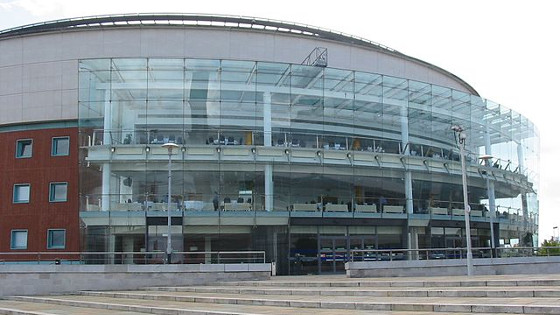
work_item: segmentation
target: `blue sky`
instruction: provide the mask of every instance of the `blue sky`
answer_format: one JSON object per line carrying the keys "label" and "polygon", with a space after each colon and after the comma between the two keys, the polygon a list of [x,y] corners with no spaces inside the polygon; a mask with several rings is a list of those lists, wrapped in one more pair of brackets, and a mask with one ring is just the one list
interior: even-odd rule
{"label": "blue sky", "polygon": [[553,232],[552,226],[560,226],[560,169],[555,159],[560,156],[560,142],[556,136],[560,103],[558,99],[560,64],[560,45],[557,40],[560,21],[557,16],[559,5],[556,1],[536,0],[532,1],[500,0],[488,1],[482,0],[458,1],[438,0],[346,1],[342,2],[320,1],[217,1],[213,0],[195,1],[133,1],[22,0],[0,0],[0,30],[31,23],[64,18],[104,14],[160,12],[205,13],[252,16],[296,22],[334,30],[366,38],[441,67],[453,73],[469,83],[484,97],[506,106],[529,118],[538,126],[541,136],[541,177],[539,193],[540,205],[540,241],[551,236]]}

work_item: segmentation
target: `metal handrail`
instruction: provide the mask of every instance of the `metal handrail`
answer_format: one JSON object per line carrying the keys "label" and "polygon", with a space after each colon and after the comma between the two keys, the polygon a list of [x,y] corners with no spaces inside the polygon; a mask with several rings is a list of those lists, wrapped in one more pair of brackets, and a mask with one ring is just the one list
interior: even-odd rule
{"label": "metal handrail", "polygon": [[[167,254],[163,251],[143,252],[40,252],[0,252],[0,264],[24,263],[49,264],[164,264],[167,258]],[[211,264],[234,263],[266,263],[266,251],[197,251],[195,252],[173,252],[171,262],[174,264]]]}
{"label": "metal handrail", "polygon": [[[461,259],[466,258],[466,248],[461,247],[459,248],[436,248],[414,249],[356,249],[350,250],[350,262],[361,261],[384,261],[407,260],[429,260],[452,259]],[[554,247],[548,246],[546,247],[500,247],[493,249],[489,247],[483,247],[471,248],[475,254],[474,258],[495,258],[518,257],[553,256],[560,256],[560,247]]]}

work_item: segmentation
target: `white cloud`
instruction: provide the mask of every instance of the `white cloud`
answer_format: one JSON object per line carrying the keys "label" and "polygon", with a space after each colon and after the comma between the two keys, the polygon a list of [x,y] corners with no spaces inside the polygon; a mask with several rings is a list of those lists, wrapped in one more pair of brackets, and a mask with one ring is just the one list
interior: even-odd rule
{"label": "white cloud", "polygon": [[7,2],[3,3],[0,3],[0,8],[5,10],[9,10],[20,9],[32,15],[38,17],[51,15],[61,11],[60,10],[64,5],[64,1],[60,1],[52,0],[48,1],[32,0],[15,0]]}

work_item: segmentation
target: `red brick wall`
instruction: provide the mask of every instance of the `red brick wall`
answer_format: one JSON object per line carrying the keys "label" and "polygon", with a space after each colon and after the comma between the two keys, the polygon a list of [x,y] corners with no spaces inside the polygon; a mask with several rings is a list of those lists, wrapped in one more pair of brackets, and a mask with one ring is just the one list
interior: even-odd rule
{"label": "red brick wall", "polygon": [[[0,188],[0,252],[37,251],[80,251],[79,213],[78,202],[78,128],[64,128],[62,129],[50,129],[8,132],[0,133]],[[47,250],[47,229],[66,229],[66,248],[62,250]],[[68,182],[67,202],[49,202],[49,187],[51,182]],[[28,239],[27,250],[10,250],[11,229],[28,229]],[[70,151],[68,156],[51,156],[52,137],[70,136]],[[18,183],[27,183],[31,184],[30,202],[22,204],[13,204],[13,186]],[[16,143],[17,139],[33,139],[32,158],[16,158]]]}

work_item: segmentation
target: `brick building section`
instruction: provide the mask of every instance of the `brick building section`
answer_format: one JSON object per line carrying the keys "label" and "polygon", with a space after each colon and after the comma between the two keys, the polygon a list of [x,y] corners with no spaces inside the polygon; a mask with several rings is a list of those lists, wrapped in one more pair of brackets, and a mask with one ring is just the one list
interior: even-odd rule
{"label": "brick building section", "polygon": [[[78,186],[78,128],[64,128],[62,129],[48,129],[7,132],[0,133],[0,199],[0,252],[35,252],[80,251],[80,242]],[[47,250],[47,233],[48,229],[66,229],[66,243],[65,249]],[[49,202],[49,187],[51,182],[67,182],[67,202]],[[12,229],[28,229],[27,250],[10,250],[11,234]],[[52,137],[62,137],[67,135],[70,139],[69,156],[51,156]],[[13,204],[13,194],[14,184],[29,183],[31,187],[29,203]],[[16,142],[20,139],[33,139],[31,158],[16,158]],[[44,259],[52,259],[51,256]]]}

